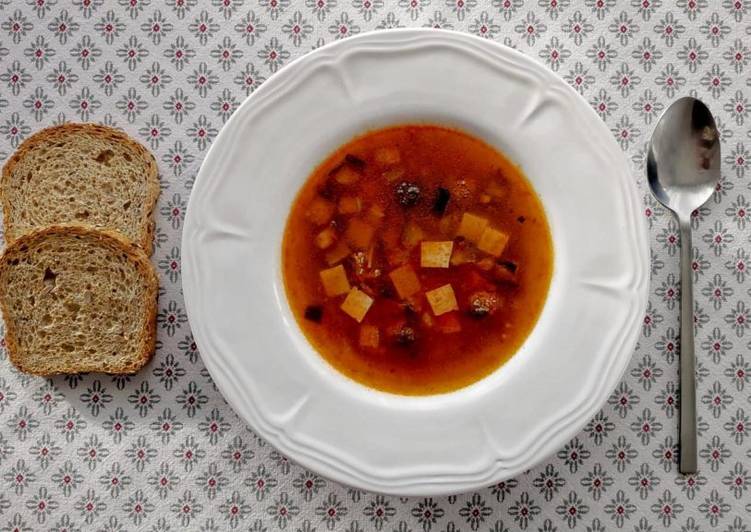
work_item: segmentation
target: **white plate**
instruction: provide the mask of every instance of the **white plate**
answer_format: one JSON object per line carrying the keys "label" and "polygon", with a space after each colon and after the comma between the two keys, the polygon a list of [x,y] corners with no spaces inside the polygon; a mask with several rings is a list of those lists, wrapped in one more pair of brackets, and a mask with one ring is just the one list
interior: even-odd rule
{"label": "white plate", "polygon": [[[327,477],[363,489],[405,495],[449,494],[488,485],[522,472],[560,447],[588,421],[615,387],[631,356],[648,297],[648,241],[637,192],[627,161],[606,126],[572,89],[536,61],[498,44],[454,32],[409,29],[365,34],[322,47],[285,67],[249,97],[226,124],[207,155],[193,189],[183,235],[183,286],[190,322],[204,362],[230,405],[263,437],[296,462]],[[344,377],[328,365],[306,342],[287,304],[280,272],[281,240],[288,209],[299,187],[316,165],[341,144],[367,129],[416,121],[458,126],[501,150],[522,167],[543,201],[553,233],[555,264],[549,295],[538,324],[516,356],[490,376],[455,393],[422,397],[405,397],[374,391]]]}

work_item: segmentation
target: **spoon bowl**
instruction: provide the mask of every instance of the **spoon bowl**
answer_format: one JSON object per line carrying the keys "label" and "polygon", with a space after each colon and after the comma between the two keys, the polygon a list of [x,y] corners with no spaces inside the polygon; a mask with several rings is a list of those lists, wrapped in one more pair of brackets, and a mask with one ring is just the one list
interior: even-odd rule
{"label": "spoon bowl", "polygon": [[720,178],[720,137],[712,114],[702,102],[692,97],[683,97],[672,103],[662,115],[655,128],[650,142],[647,165],[647,171],[650,188],[658,201],[678,215],[687,217],[710,198]]}
{"label": "spoon bowl", "polygon": [[710,198],[720,178],[720,166],[721,160],[720,137],[714,118],[708,108],[699,99],[684,97],[673,102],[657,123],[650,142],[647,164],[648,181],[652,192],[659,202],[677,215],[680,229],[681,261],[680,414],[680,472],[685,473],[696,473],[697,467],[696,400],[693,301],[693,273],[691,269],[691,213]]}

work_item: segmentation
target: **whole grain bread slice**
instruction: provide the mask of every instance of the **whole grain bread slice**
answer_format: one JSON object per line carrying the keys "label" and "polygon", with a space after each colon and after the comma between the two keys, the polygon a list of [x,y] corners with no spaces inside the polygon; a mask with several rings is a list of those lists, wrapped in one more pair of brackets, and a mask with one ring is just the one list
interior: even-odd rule
{"label": "whole grain bread slice", "polygon": [[76,223],[116,231],[140,245],[150,256],[154,229],[153,213],[159,193],[158,169],[154,157],[146,148],[120,131],[109,127],[92,124],[68,123],[41,130],[24,141],[4,165],[0,182],[0,197],[3,206],[5,237],[7,242],[12,242],[24,234],[36,229],[58,223]]}
{"label": "whole grain bread slice", "polygon": [[55,225],[25,234],[8,246],[0,258],[0,303],[6,326],[6,342],[10,361],[22,371],[39,375],[66,374],[92,371],[119,374],[136,372],[149,361],[155,348],[158,281],[152,265],[143,250],[118,234],[75,225]]}

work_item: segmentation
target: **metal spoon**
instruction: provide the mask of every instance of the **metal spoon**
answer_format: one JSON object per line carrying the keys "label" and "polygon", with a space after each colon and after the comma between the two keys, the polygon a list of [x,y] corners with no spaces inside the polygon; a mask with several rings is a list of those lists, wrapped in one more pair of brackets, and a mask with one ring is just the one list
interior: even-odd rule
{"label": "metal spoon", "polygon": [[692,250],[691,239],[691,213],[710,198],[720,178],[720,138],[713,116],[706,106],[696,98],[684,97],[673,102],[660,118],[651,137],[647,165],[648,180],[652,192],[659,202],[675,213],[679,221],[681,256],[680,393],[680,472],[694,474],[697,470],[697,454],[694,339]]}

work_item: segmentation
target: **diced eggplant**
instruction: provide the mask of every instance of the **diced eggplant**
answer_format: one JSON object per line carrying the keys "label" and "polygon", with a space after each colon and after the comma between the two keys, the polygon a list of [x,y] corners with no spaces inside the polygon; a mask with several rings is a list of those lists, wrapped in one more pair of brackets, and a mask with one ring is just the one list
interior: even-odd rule
{"label": "diced eggplant", "polygon": [[463,264],[477,262],[478,258],[478,254],[476,248],[468,243],[463,237],[457,237],[454,241],[455,245],[451,256],[450,263],[451,265],[456,266]]}
{"label": "diced eggplant", "polygon": [[493,279],[499,283],[516,284],[517,280],[517,275],[518,265],[512,261],[504,260],[502,261],[496,261],[496,262],[491,271]]}
{"label": "diced eggplant", "polygon": [[445,212],[449,202],[450,198],[450,194],[449,190],[441,187],[438,187],[437,194],[432,209],[433,212],[439,215],[443,215]]}
{"label": "diced eggplant", "polygon": [[370,246],[375,230],[376,229],[366,222],[358,218],[354,218],[350,220],[344,233],[344,237],[351,246],[358,249],[366,249]]}
{"label": "diced eggplant", "polygon": [[362,202],[360,197],[350,196],[343,196],[339,198],[338,207],[338,212],[341,214],[354,214],[360,212],[362,206]]}
{"label": "diced eggplant", "polygon": [[316,323],[320,323],[322,319],[323,315],[323,307],[316,305],[310,305],[306,307],[304,314],[305,319]]}
{"label": "diced eggplant", "polygon": [[382,207],[378,205],[372,205],[365,214],[365,218],[371,225],[378,226],[386,215]]}
{"label": "diced eggplant", "polygon": [[406,299],[402,305],[406,316],[409,318],[413,318],[417,316],[423,309],[422,297],[413,296]]}
{"label": "diced eggplant", "polygon": [[402,248],[392,248],[385,252],[385,256],[386,260],[391,267],[398,267],[404,265],[409,261],[410,257],[410,251]]}
{"label": "diced eggplant", "polygon": [[389,285],[385,283],[379,285],[378,289],[378,293],[381,297],[389,299],[394,298],[396,294],[395,295],[394,289]]}
{"label": "diced eggplant", "polygon": [[338,231],[343,231],[347,226],[348,221],[349,217],[338,213],[335,213],[330,223],[332,228]]}
{"label": "diced eggplant", "polygon": [[479,291],[494,291],[495,288],[492,282],[486,278],[483,271],[478,268],[474,268],[470,266],[463,272],[462,287],[464,292],[468,294]]}
{"label": "diced eggplant", "polygon": [[360,178],[360,173],[349,165],[341,165],[332,175],[337,182],[344,185],[348,185],[357,182]]}
{"label": "diced eggplant", "polygon": [[315,242],[316,246],[320,249],[326,249],[333,245],[336,240],[336,233],[331,227],[327,227],[327,228],[320,232],[315,238]]}
{"label": "diced eggplant", "polygon": [[345,162],[360,171],[364,170],[366,164],[364,160],[356,156],[348,153],[345,157]]}
{"label": "diced eggplant", "polygon": [[505,186],[505,182],[491,181],[488,185],[485,192],[493,198],[497,200],[501,200],[505,198],[508,192],[507,186]]}
{"label": "diced eggplant", "polygon": [[329,175],[338,183],[344,185],[348,185],[357,182],[361,176],[365,166],[365,162],[357,157],[348,154],[342,163],[331,171]]}
{"label": "diced eggplant", "polygon": [[421,188],[415,183],[407,181],[402,181],[395,187],[395,193],[398,203],[405,207],[411,207],[415,205],[420,201],[421,195]]}
{"label": "diced eggplant", "polygon": [[329,266],[332,266],[338,263],[344,259],[349,255],[351,251],[349,247],[346,243],[339,241],[337,245],[327,251],[325,258],[326,261]]}
{"label": "diced eggplant", "polygon": [[439,222],[438,227],[440,233],[446,235],[452,234],[456,234],[457,229],[460,223],[461,216],[459,213],[452,210],[445,213],[439,218]]}
{"label": "diced eggplant", "polygon": [[321,197],[315,197],[308,206],[306,213],[306,218],[315,225],[324,225],[329,223],[333,216],[336,207],[334,204]]}
{"label": "diced eggplant", "polygon": [[476,262],[478,268],[483,271],[488,272],[492,270],[495,265],[495,263],[493,259],[489,257],[484,257]]}
{"label": "diced eggplant", "polygon": [[328,200],[333,200],[338,194],[339,187],[334,179],[327,179],[323,184],[318,187],[318,194],[322,197]]}
{"label": "diced eggplant", "polygon": [[386,223],[382,228],[379,234],[379,239],[384,249],[390,251],[394,250],[400,247],[402,228],[397,224],[390,224]]}

